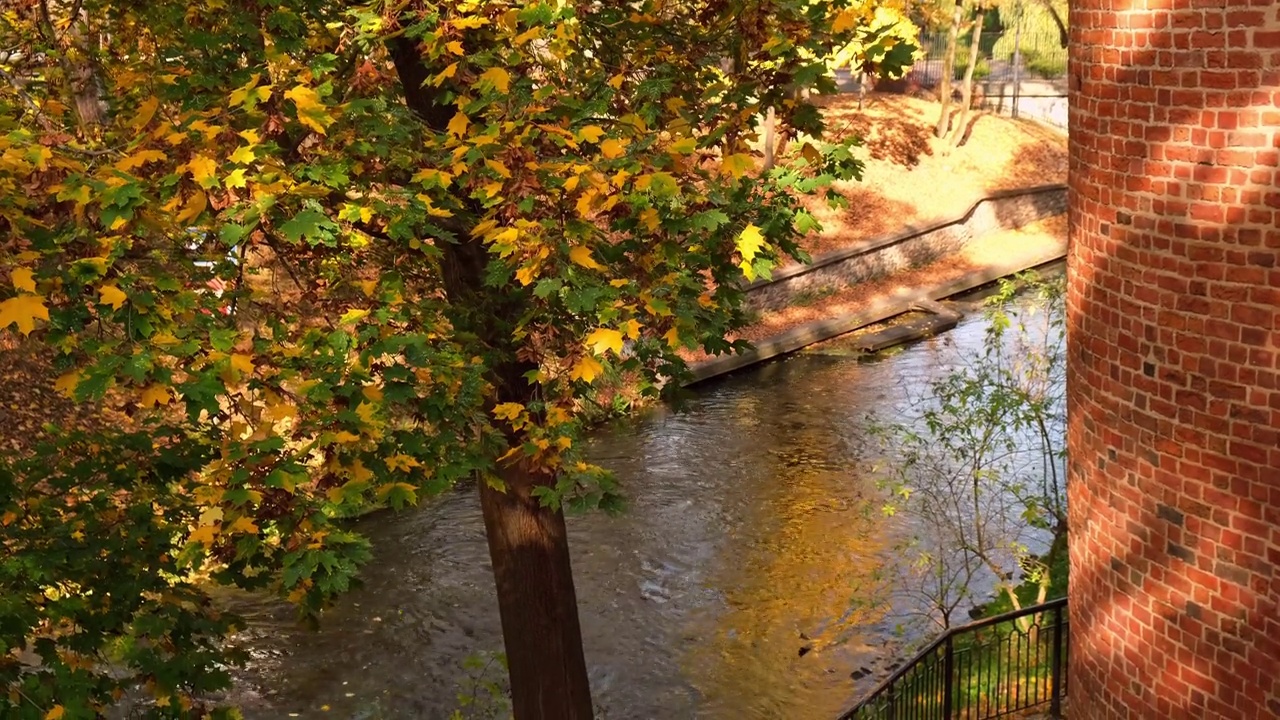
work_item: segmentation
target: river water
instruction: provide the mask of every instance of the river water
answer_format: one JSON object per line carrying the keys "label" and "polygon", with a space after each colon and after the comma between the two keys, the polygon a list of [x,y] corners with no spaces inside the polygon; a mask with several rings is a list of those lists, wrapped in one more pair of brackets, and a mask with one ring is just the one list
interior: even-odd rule
{"label": "river water", "polygon": [[[834,342],[700,387],[679,412],[663,408],[597,432],[592,439],[593,458],[616,473],[628,498],[628,510],[619,516],[594,513],[568,519],[572,558],[592,688],[602,716],[611,720],[662,718],[832,718],[874,683],[875,674],[855,682],[849,672],[864,666],[879,671],[896,646],[891,577],[884,572],[898,521],[882,515],[863,454],[867,413],[891,411],[981,343],[985,323],[979,313],[971,313],[954,331],[869,361],[856,359]],[[299,628],[286,607],[251,603],[237,609],[249,617],[253,662],[237,693],[250,720],[284,717],[448,718],[460,693],[475,694],[477,671],[462,668],[466,657],[501,649],[501,635],[478,501],[471,489],[461,488],[408,513],[374,515],[361,523],[375,545],[375,558],[362,573],[363,587],[345,596],[315,631]],[[502,675],[494,665],[486,677]]]}

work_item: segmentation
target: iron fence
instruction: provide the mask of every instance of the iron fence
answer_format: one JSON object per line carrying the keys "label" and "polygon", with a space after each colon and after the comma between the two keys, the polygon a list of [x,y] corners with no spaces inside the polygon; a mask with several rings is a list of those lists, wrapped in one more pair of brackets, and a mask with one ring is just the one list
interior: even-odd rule
{"label": "iron fence", "polygon": [[[980,38],[978,58],[974,70],[976,104],[992,111],[1017,117],[1028,117],[1066,128],[1067,50],[1061,46],[1059,36],[1041,23],[1020,22],[1011,26],[984,32]],[[947,40],[947,33],[933,33],[920,36],[921,58],[912,67],[907,76],[907,86],[936,90],[943,78]],[[958,39],[952,80],[962,80],[969,62],[970,43],[967,32]],[[953,93],[959,96],[959,85],[953,85]]]}
{"label": "iron fence", "polygon": [[1061,717],[1061,706],[1067,690],[1068,623],[1064,598],[960,626],[951,628],[874,689],[867,697],[841,716],[839,720],[988,720],[1048,705],[1051,717]]}
{"label": "iron fence", "polygon": [[[1066,77],[1068,55],[1055,38],[1048,38],[1040,34],[1021,33],[1016,29],[1007,29],[1000,31],[984,32],[979,44],[979,52],[974,74],[975,80],[982,82],[1011,82],[1051,84]],[[945,33],[923,34],[919,39],[922,55],[913,65],[908,74],[921,87],[934,88],[940,83],[944,69],[947,38]],[[970,49],[969,39],[962,36],[958,42],[952,77],[953,81],[962,79],[967,69]]]}

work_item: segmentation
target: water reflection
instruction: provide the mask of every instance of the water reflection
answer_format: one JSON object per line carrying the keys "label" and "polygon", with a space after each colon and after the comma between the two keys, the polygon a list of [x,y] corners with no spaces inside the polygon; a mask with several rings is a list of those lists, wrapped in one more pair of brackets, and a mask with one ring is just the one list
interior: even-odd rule
{"label": "water reflection", "polygon": [[[929,377],[945,371],[955,354],[981,344],[982,320],[969,319],[951,333],[877,362],[860,362],[838,351],[807,353],[702,388],[679,413],[664,409],[602,431],[593,440],[593,456],[618,474],[630,499],[628,512],[616,518],[597,513],[569,519],[574,568],[594,693],[607,718],[830,718],[858,694],[848,672],[866,664],[893,632],[893,618],[874,602],[885,586],[879,572],[892,545],[893,526],[876,512],[873,488],[857,457],[865,414],[900,404]],[[293,626],[288,610],[272,604],[248,605],[255,662],[240,691],[248,718],[305,717],[445,718],[455,706],[463,657],[502,646],[480,513],[472,491],[460,489],[412,513],[371,517],[362,528],[375,540],[377,560],[364,573],[364,585],[327,614],[323,629],[313,633]]]}

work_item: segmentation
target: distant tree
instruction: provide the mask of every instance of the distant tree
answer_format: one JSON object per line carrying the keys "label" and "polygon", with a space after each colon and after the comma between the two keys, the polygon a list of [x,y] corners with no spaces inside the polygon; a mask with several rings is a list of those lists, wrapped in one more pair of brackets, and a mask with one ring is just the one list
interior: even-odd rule
{"label": "distant tree", "polygon": [[976,0],[973,7],[974,14],[970,31],[970,44],[968,61],[961,87],[962,97],[960,111],[955,123],[951,128],[947,143],[951,146],[957,146],[962,143],[966,134],[968,118],[972,108],[974,93],[973,81],[980,58],[982,32],[988,9],[987,0]]}
{"label": "distant tree", "polygon": [[941,139],[946,138],[950,128],[952,98],[953,92],[952,86],[958,42],[958,38],[963,15],[963,6],[961,0],[952,0],[951,5],[950,21],[948,28],[947,42],[945,47],[939,92],[940,109],[938,121],[935,125],[935,136]]}
{"label": "distant tree", "polygon": [[993,302],[983,350],[973,359],[956,358],[959,368],[932,382],[902,422],[872,422],[884,456],[877,473],[888,495],[884,511],[900,515],[911,530],[902,555],[908,575],[918,581],[910,589],[932,621],[945,628],[955,624],[957,611],[984,603],[993,591],[1015,608],[1023,606],[1019,586],[1031,585],[1035,602],[1044,602],[1054,581],[1052,570],[1066,550],[1065,455],[1065,318],[1061,282],[1036,282],[1032,285],[1033,299],[1018,310],[1009,306],[1016,285],[1009,281]]}

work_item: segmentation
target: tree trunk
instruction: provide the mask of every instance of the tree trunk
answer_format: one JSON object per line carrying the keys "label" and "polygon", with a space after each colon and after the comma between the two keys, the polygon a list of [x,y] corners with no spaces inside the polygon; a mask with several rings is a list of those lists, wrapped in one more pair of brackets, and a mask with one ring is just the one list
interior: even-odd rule
{"label": "tree trunk", "polygon": [[774,167],[776,160],[777,115],[775,109],[771,107],[766,111],[764,123],[763,171],[767,172]]}
{"label": "tree trunk", "polygon": [[505,485],[505,492],[480,482],[480,497],[497,590],[515,717],[519,720],[590,720],[593,710],[582,643],[564,516],[543,506],[531,494],[535,481],[517,467],[504,467],[500,472]]}
{"label": "tree trunk", "polygon": [[1040,5],[1049,13],[1059,33],[1059,38],[1060,46],[1065,49],[1069,47],[1069,32],[1066,24],[1057,10],[1053,5],[1051,0],[1039,0]]}
{"label": "tree trunk", "polygon": [[963,12],[960,0],[955,0],[952,19],[948,34],[948,39],[944,56],[939,97],[941,105],[940,115],[935,128],[935,136],[939,138],[946,138],[949,128],[949,117],[952,92],[952,78],[954,73],[959,31]]}
{"label": "tree trunk", "polygon": [[[479,493],[495,579],[516,720],[589,720],[592,716],[592,702],[584,658],[563,513],[543,507],[531,493],[541,480],[522,466],[501,466],[496,470],[505,487],[498,491],[482,480]],[[528,300],[528,290],[515,289],[499,292],[485,285],[489,255],[482,242],[471,234],[469,224],[484,213],[473,201],[467,212],[445,219],[460,241],[442,244],[442,275],[450,306],[450,318],[457,332],[471,334],[488,349],[491,359],[487,375],[494,388],[490,404],[513,402],[528,405],[535,392],[525,375],[537,365],[521,358],[512,331]],[[415,41],[401,36],[388,43],[407,104],[425,124],[443,132],[455,110],[427,80],[441,70],[426,65]]]}
{"label": "tree trunk", "polygon": [[962,87],[962,105],[957,124],[952,130],[950,145],[959,147],[966,133],[966,125],[973,97],[973,79],[980,52],[980,41],[985,15],[985,9],[979,5],[974,23],[968,63]]}

